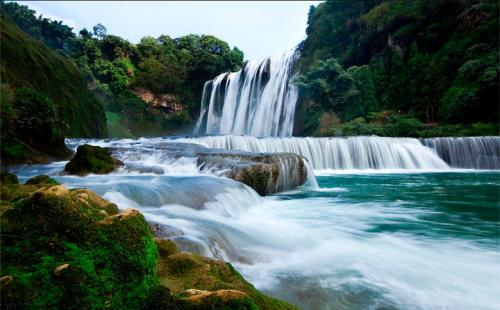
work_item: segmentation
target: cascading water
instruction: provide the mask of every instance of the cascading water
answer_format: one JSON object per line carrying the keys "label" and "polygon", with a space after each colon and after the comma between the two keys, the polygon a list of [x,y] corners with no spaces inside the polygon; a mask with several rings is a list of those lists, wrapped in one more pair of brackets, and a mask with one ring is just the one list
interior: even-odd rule
{"label": "cascading water", "polygon": [[[260,290],[293,303],[304,310],[405,309],[424,310],[428,309],[493,310],[498,303],[500,256],[498,249],[498,191],[500,180],[498,171],[471,171],[407,174],[325,174],[318,177],[320,190],[305,186],[294,191],[262,198],[248,186],[230,179],[216,177],[217,171],[204,170],[190,153],[208,152],[204,145],[221,148],[248,149],[260,152],[290,151],[303,154],[315,168],[370,167],[423,167],[421,172],[430,167],[448,167],[431,148],[423,145],[418,140],[371,137],[341,138],[259,138],[226,136],[195,138],[161,138],[130,140],[67,140],[72,149],[85,142],[111,148],[114,155],[126,163],[124,168],[107,175],[74,176],[62,174],[65,162],[16,167],[12,169],[22,182],[35,175],[47,174],[70,188],[89,188],[118,205],[120,209],[137,208],[183,250],[228,261],[248,280]],[[283,156],[280,176],[291,175],[280,180],[281,187],[295,177],[290,169],[297,163]]]}
{"label": "cascading water", "polygon": [[461,137],[435,138],[423,139],[423,144],[431,148],[452,167],[478,169],[500,169],[500,137],[496,136],[486,136],[484,137]]}
{"label": "cascading water", "polygon": [[240,71],[232,73],[223,73],[205,84],[203,91],[200,115],[194,131],[195,135],[212,134],[244,134],[256,136],[292,136],[295,109],[298,93],[297,89],[292,83],[292,68],[297,56],[296,51],[287,51],[287,52],[269,57],[260,63],[248,61]]}
{"label": "cascading water", "polygon": [[225,136],[211,136],[177,140],[200,144],[212,148],[216,148],[238,150],[261,153],[269,153],[286,152],[295,153],[305,157],[314,169],[434,169],[449,169],[448,165],[429,148],[422,145],[418,139],[408,138],[364,137],[334,138],[302,138],[298,137],[280,138],[259,138],[248,136],[240,136],[229,135]]}

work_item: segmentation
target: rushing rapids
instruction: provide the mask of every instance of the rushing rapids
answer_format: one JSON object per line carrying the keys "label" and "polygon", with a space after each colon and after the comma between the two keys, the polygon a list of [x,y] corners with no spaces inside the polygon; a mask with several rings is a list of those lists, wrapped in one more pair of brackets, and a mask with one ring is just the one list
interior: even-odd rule
{"label": "rushing rapids", "polygon": [[298,93],[297,89],[292,83],[292,67],[297,57],[296,51],[288,51],[282,54],[270,56],[260,63],[248,61],[240,71],[232,73],[223,73],[205,84],[203,91],[200,114],[195,130],[195,135],[212,134],[241,134],[257,136],[292,136],[295,109]]}
{"label": "rushing rapids", "polygon": [[[174,241],[183,250],[229,261],[247,279],[257,288],[293,303],[304,310],[406,309],[423,310],[471,309],[490,310],[496,309],[500,287],[498,239],[499,208],[498,203],[499,171],[490,171],[426,173],[408,174],[366,174],[326,173],[318,177],[319,189],[303,186],[294,191],[263,198],[249,187],[231,179],[215,177],[211,171],[200,169],[195,158],[170,156],[175,148],[198,150],[201,146],[179,143],[178,139],[147,139],[111,141],[99,140],[69,140],[73,148],[85,142],[111,147],[116,155],[125,162],[125,167],[107,175],[89,175],[84,177],[61,174],[66,162],[15,167],[11,171],[17,174],[22,182],[35,175],[47,174],[71,188],[89,188],[118,205],[120,209],[138,208],[148,220],[160,226],[166,237]],[[417,144],[417,153],[422,148],[437,156],[431,149]]]}
{"label": "rushing rapids", "polygon": [[431,148],[452,167],[475,169],[500,169],[500,137],[496,136],[487,136],[485,137],[461,137],[435,138],[423,139],[423,144]]}
{"label": "rushing rapids", "polygon": [[95,140],[73,139],[67,140],[70,147],[76,149],[77,145],[87,143],[110,148],[114,156],[126,164],[120,169],[127,173],[151,174],[160,175],[196,175],[203,174],[230,178],[241,182],[251,187],[262,195],[266,195],[294,189],[307,181],[312,188],[317,188],[317,183],[313,171],[302,157],[292,153],[284,154],[257,154],[234,150],[210,149],[198,144],[188,143],[179,143],[176,139],[155,138],[134,140],[125,139],[121,140]]}

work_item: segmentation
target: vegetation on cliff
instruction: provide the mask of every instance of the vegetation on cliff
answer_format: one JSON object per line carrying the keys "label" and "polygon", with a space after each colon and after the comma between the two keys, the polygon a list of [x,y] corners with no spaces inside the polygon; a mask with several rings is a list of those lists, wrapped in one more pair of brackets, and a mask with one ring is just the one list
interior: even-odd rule
{"label": "vegetation on cliff", "polygon": [[[207,35],[189,35],[174,39],[164,34],[157,38],[145,37],[136,45],[122,38],[108,33],[104,25],[98,24],[91,31],[84,29],[77,35],[73,33],[71,28],[57,21],[35,16],[35,12],[27,7],[13,2],[2,3],[2,9],[5,14],[11,17],[22,30],[64,55],[75,64],[84,73],[90,88],[104,104],[108,119],[108,127],[112,136],[131,137],[145,135],[156,135],[179,132],[197,116],[204,82],[225,71],[233,71],[239,69],[243,61],[243,53],[237,48],[230,49],[227,43],[213,36]],[[137,89],[144,89],[159,97],[167,95],[172,98],[172,102],[165,102],[165,107],[155,110],[137,95]]]}
{"label": "vegetation on cliff", "polygon": [[61,158],[68,156],[69,152],[64,144],[64,137],[102,137],[106,136],[105,116],[101,104],[88,89],[85,80],[79,70],[67,59],[38,41],[25,34],[2,12],[0,32],[1,48],[1,66],[0,70],[1,78],[0,90],[1,108],[1,151],[2,163],[38,162],[47,160],[47,156]]}
{"label": "vegetation on cliff", "polygon": [[[301,95],[298,128],[301,133],[327,135],[336,132],[342,134],[369,134],[426,136],[431,135],[467,134],[480,128],[479,134],[498,134],[499,107],[498,86],[498,21],[499,1],[493,0],[450,1],[446,0],[398,1],[366,0],[362,1],[328,1],[310,9],[308,22],[307,37],[299,47],[302,54],[299,65],[301,74],[297,80]],[[361,123],[367,123],[375,129],[357,131],[352,129]],[[384,128],[393,126],[389,131]],[[385,117],[379,117],[385,111]]]}

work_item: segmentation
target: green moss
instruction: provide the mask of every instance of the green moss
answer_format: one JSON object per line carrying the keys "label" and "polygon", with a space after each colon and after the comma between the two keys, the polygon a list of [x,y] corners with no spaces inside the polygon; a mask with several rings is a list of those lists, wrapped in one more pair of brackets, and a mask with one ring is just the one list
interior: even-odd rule
{"label": "green moss", "polygon": [[[2,275],[12,275],[15,280],[6,287],[2,288],[2,308],[57,309],[142,309],[147,305],[150,292],[159,284],[155,272],[157,250],[147,224],[142,215],[136,211],[108,217],[107,213],[116,210],[116,206],[102,199],[96,199],[97,195],[89,191],[79,190],[70,191],[61,186],[50,186],[40,182],[32,185],[14,185],[2,191],[17,192],[17,196],[24,194],[24,198],[14,201],[12,206],[1,215],[2,235]],[[69,263],[67,268],[55,273],[55,268]]]}
{"label": "green moss", "polygon": [[27,185],[33,185],[38,184],[43,185],[41,184],[48,185],[59,185],[60,183],[46,175],[41,175],[31,178],[24,183]]}
{"label": "green moss", "polygon": [[109,149],[90,145],[85,145],[79,146],[75,155],[65,166],[65,171],[72,174],[84,174],[91,173],[104,174],[113,171],[118,166],[123,164],[111,156]]}
{"label": "green moss", "polygon": [[[250,307],[245,309],[263,309],[267,310],[278,309],[297,309],[287,303],[267,296],[259,292],[236,271],[231,264],[219,260],[215,260],[189,253],[181,253],[170,255],[165,255],[160,252],[157,268],[157,272],[161,283],[180,297],[187,297],[180,294],[189,289],[195,289],[213,291],[229,289],[243,292],[247,294],[251,302],[248,303],[243,299],[241,306]],[[240,309],[236,307],[227,309]],[[216,307],[211,309],[220,309]]]}
{"label": "green moss", "polygon": [[[44,175],[27,185],[4,185],[0,187],[2,203],[10,203],[0,216],[2,230],[1,257],[2,265],[1,276],[10,276],[13,280],[2,286],[1,309],[144,309],[250,309],[295,309],[289,305],[263,295],[241,277],[230,264],[188,253],[180,253],[171,241],[153,238],[151,231],[142,214],[132,208],[119,213],[115,205],[84,189],[67,190],[63,185],[49,185]],[[227,298],[214,292],[200,299],[190,300],[180,293],[191,288],[207,289],[213,291],[224,289],[240,290],[233,297]]]}
{"label": "green moss", "polygon": [[158,249],[159,255],[166,257],[180,252],[176,245],[173,241],[167,239],[155,238],[154,240]]}

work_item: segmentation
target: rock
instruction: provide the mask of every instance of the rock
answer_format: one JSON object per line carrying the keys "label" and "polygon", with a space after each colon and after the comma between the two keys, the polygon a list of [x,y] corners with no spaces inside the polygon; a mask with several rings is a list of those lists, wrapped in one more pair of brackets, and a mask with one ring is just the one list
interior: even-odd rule
{"label": "rock", "polygon": [[219,175],[227,177],[243,183],[251,187],[262,196],[279,192],[293,189],[305,183],[307,179],[307,171],[302,157],[298,155],[290,153],[262,154],[240,153],[221,153],[217,154],[198,154],[198,165],[208,169],[215,169],[222,172]]}
{"label": "rock", "polygon": [[159,254],[162,256],[167,257],[171,255],[176,254],[180,252],[176,245],[173,241],[166,239],[158,238],[154,238],[155,243],[158,249]]}
{"label": "rock", "polygon": [[111,172],[118,167],[123,165],[122,162],[112,157],[109,149],[96,146],[88,145],[87,144],[78,147],[77,151],[74,157],[66,164],[65,169],[66,172],[72,174],[84,175],[89,173],[104,174]]}
{"label": "rock", "polygon": [[157,273],[161,284],[168,288],[173,294],[185,295],[185,300],[191,303],[199,305],[216,305],[209,309],[225,308],[222,305],[230,305],[235,308],[228,309],[296,309],[296,308],[284,302],[274,299],[262,294],[258,291],[239,274],[230,264],[220,260],[212,259],[194,254],[188,253],[178,253],[169,255],[160,251],[157,264]]}
{"label": "rock", "polygon": [[[14,278],[24,279],[2,288],[2,307],[17,309],[31,308],[44,309],[75,309],[75,305],[82,309],[99,308],[122,309],[142,309],[150,302],[149,297],[157,287],[160,292],[156,272],[157,249],[147,223],[137,210],[128,210],[118,214],[116,205],[105,200],[88,190],[70,190],[61,185],[32,184],[34,185],[10,185],[10,191],[17,193],[8,197],[18,199],[0,216],[0,222],[2,229],[2,249],[1,254],[2,270],[9,270],[9,274]],[[168,295],[161,295],[165,304],[173,302]],[[4,278],[2,283],[9,283],[11,278]],[[169,309],[174,307],[163,307]]]}
{"label": "rock", "polygon": [[0,173],[0,181],[1,185],[16,184],[17,184],[20,182],[15,174],[12,174],[2,170]]}
{"label": "rock", "polygon": [[55,268],[53,272],[55,274],[53,275],[59,276],[64,270],[68,269],[70,265],[66,263],[66,264],[61,265]]}
{"label": "rock", "polygon": [[228,289],[224,290],[211,291],[203,290],[189,289],[182,293],[190,296],[184,299],[190,303],[197,304],[210,303],[210,299],[217,299],[224,303],[231,301],[244,299],[249,297],[247,294],[241,291]]}
{"label": "rock", "polygon": [[41,175],[31,178],[24,183],[27,185],[43,184],[48,185],[59,185],[60,183],[46,175]]}
{"label": "rock", "polygon": [[[75,309],[75,305],[82,309],[98,308],[121,309],[278,309],[296,309],[286,303],[263,295],[241,277],[237,271],[228,263],[188,253],[180,253],[174,243],[169,240],[154,238],[144,216],[136,209],[128,209],[119,213],[115,205],[86,189],[71,190],[61,185],[40,184],[1,186],[2,202],[7,196],[10,206],[0,217],[0,224],[2,228],[2,249],[1,253],[2,270],[8,270],[9,274],[0,278],[2,290],[2,308],[15,309],[33,308],[42,309]],[[185,297],[178,295],[190,289],[201,290],[187,292]]]}
{"label": "rock", "polygon": [[131,91],[149,105],[150,107],[161,110],[166,112],[183,111],[183,105],[179,103],[179,101],[177,97],[171,94],[163,94],[159,93],[157,94],[143,88],[137,87]]}
{"label": "rock", "polygon": [[[291,190],[305,183],[307,179],[307,171],[303,157],[292,153],[265,153],[259,154],[240,151],[236,150],[210,149],[201,145],[192,143],[178,143],[170,142],[157,145],[158,150],[152,151],[145,151],[152,155],[155,151],[160,151],[165,158],[174,160],[182,157],[197,158],[197,164],[201,170],[208,170],[217,175],[224,177],[230,178],[243,183],[251,187],[261,195],[267,195],[283,191]],[[116,147],[112,151],[121,152],[127,152],[131,154],[138,152],[137,156],[144,155],[144,150],[125,147]],[[139,171],[137,166],[130,166],[128,165],[124,168],[134,171]],[[143,166],[142,171],[149,172],[147,168]]]}

